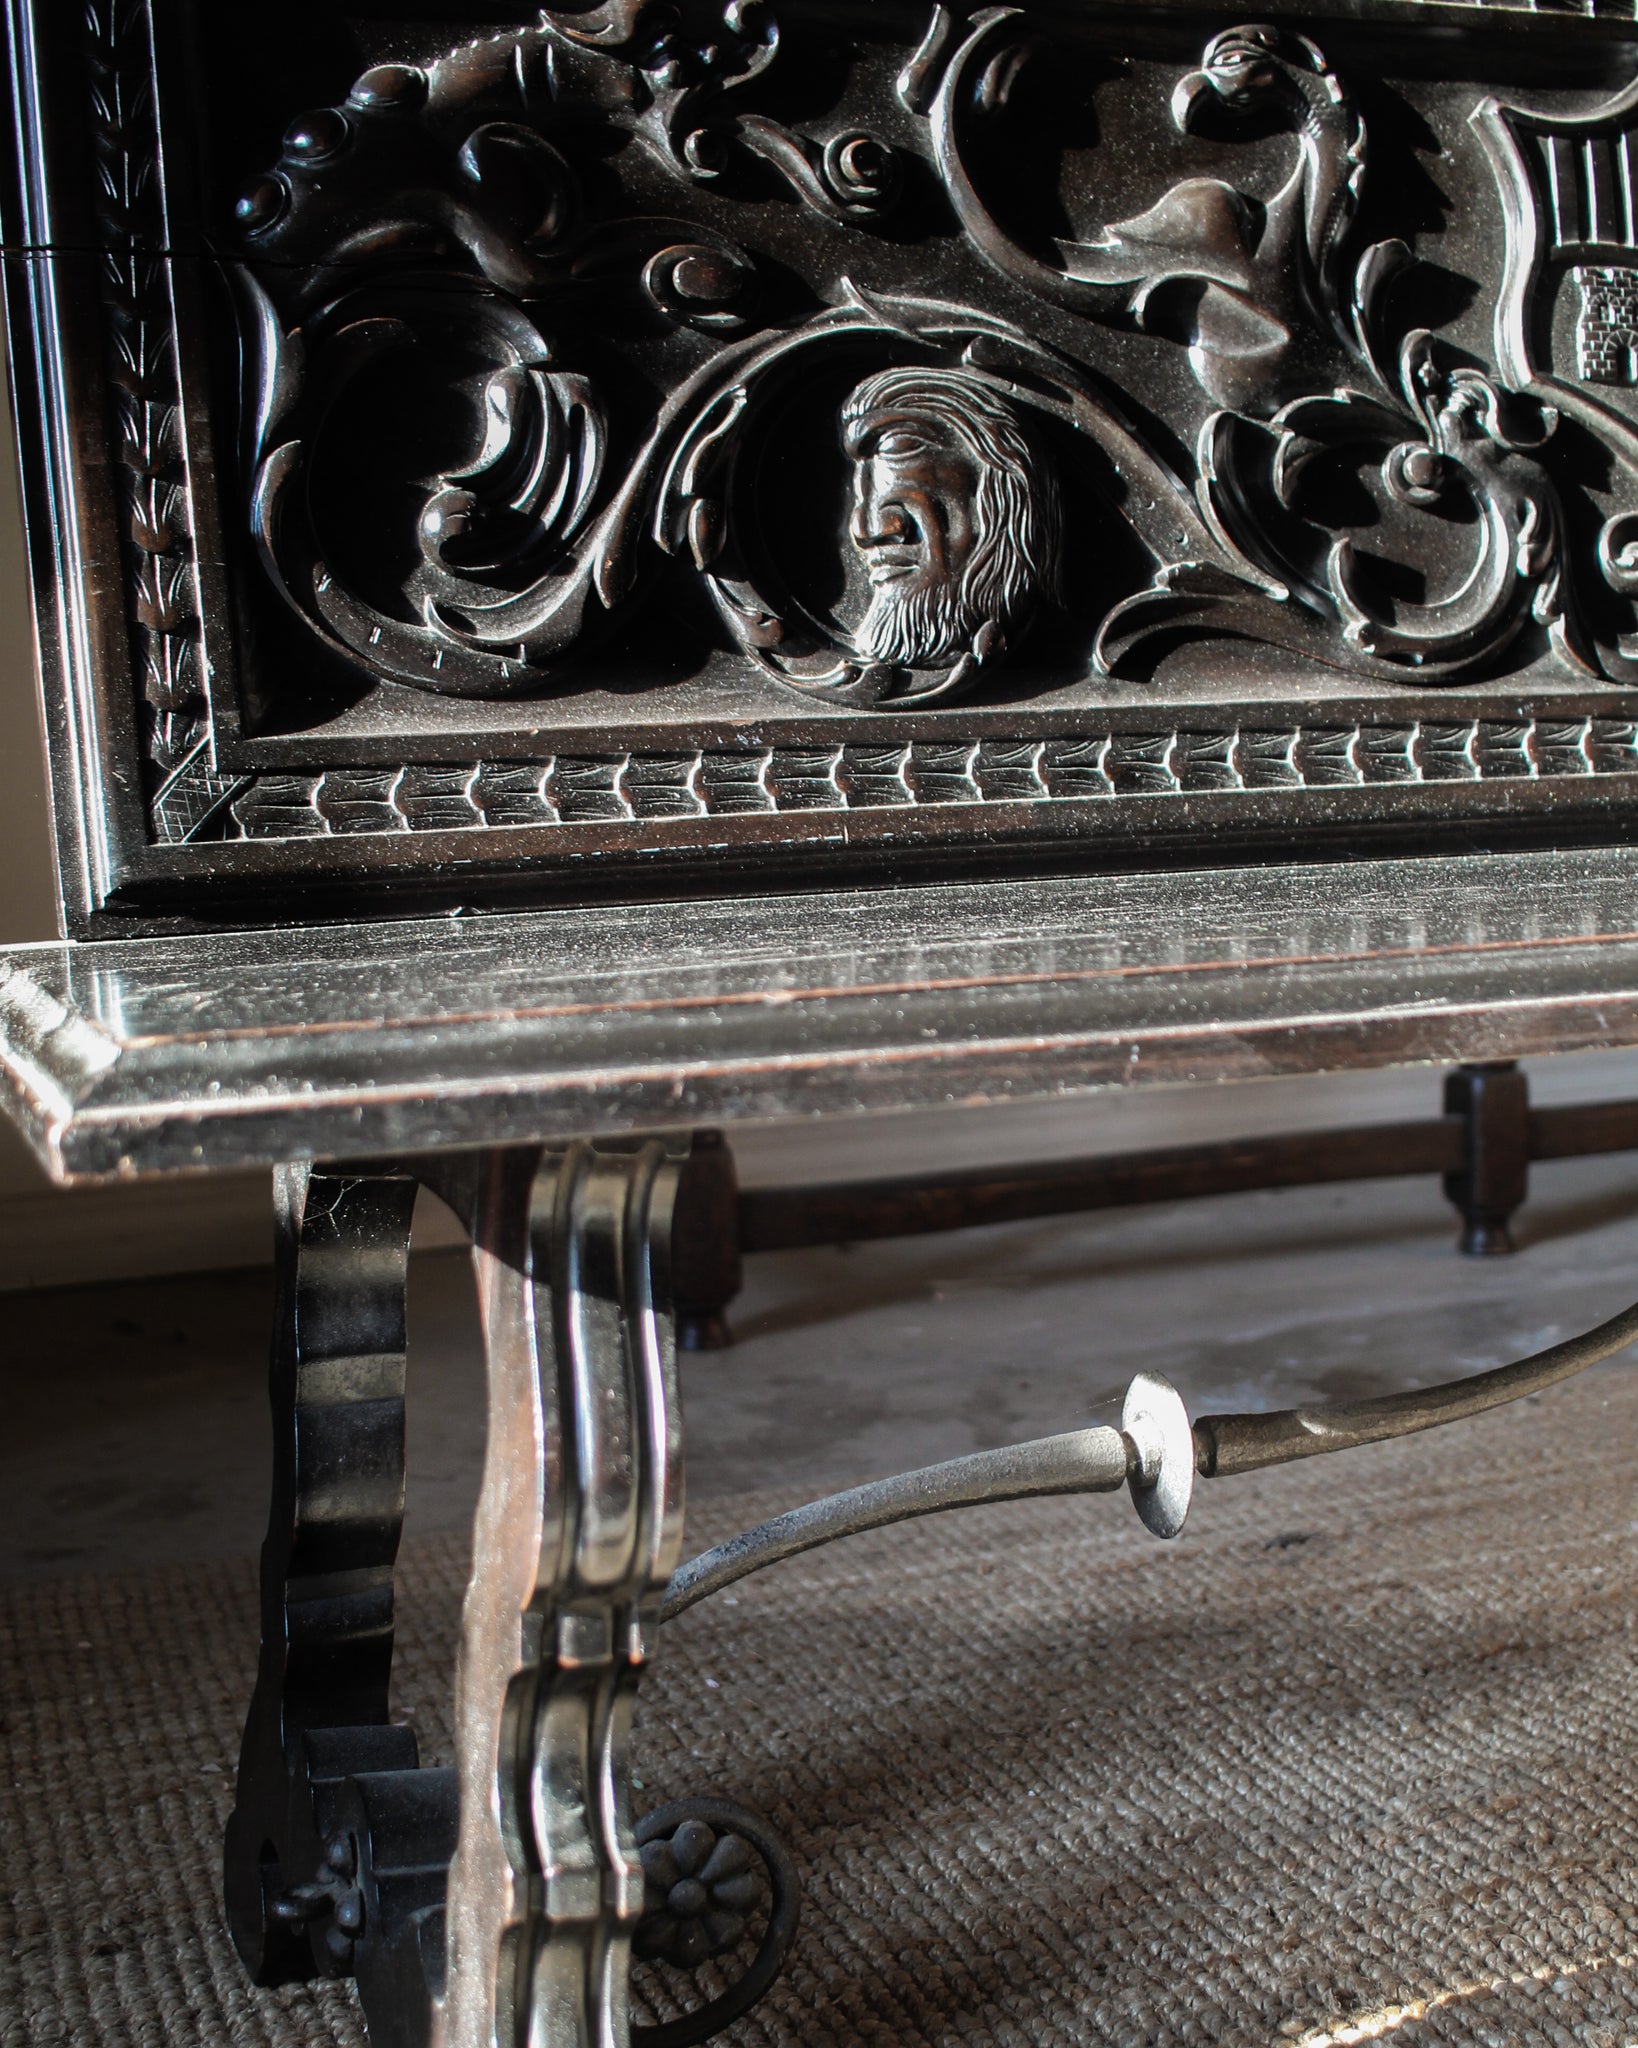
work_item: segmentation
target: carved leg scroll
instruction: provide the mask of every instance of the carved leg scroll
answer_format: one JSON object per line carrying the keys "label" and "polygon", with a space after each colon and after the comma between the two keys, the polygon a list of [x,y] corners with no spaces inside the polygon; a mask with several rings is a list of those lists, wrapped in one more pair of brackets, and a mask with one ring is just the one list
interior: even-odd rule
{"label": "carved leg scroll", "polygon": [[343,1851],[327,1862],[332,1797],[352,1774],[415,1766],[414,1734],[386,1724],[393,1638],[393,1574],[404,1504],[405,1279],[416,1182],[407,1176],[351,1176],[297,1164],[275,1172],[276,1301],[270,1380],[275,1445],[270,1520],[262,1552],[262,1640],[257,1682],[246,1724],[225,1856],[226,1899],[233,1938],[252,1975],[262,1984],[343,1972],[352,1962]]}
{"label": "carved leg scroll", "polygon": [[436,2019],[440,2048],[623,2048],[629,2034],[627,1984],[632,1938],[644,1906],[644,1870],[629,1814],[627,1744],[638,1683],[653,1644],[658,1606],[676,1562],[681,1531],[681,1430],[670,1297],[670,1226],[682,1152],[654,1142],[622,1148],[577,1144],[558,1154],[493,1154],[477,1168],[468,1202],[489,1363],[489,1434],[456,1683],[461,1823],[448,1886],[446,1987]]}

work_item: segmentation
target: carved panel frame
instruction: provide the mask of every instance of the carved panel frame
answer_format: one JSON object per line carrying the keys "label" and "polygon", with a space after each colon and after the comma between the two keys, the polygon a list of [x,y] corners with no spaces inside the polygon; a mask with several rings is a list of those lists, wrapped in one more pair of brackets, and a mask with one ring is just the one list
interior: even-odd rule
{"label": "carved panel frame", "polygon": [[[331,108],[296,105],[277,165],[241,186],[235,229],[195,137],[217,85],[190,0],[8,0],[14,146],[4,176],[7,306],[67,924],[80,933],[261,917],[768,885],[839,873],[1308,854],[1384,841],[1621,836],[1638,783],[1638,421],[1623,408],[1622,285],[1638,268],[1629,128],[1635,25],[1381,0],[1364,22],[1314,6],[1247,29],[1233,10],[1146,9],[1140,40],[1120,4],[982,11],[805,0],[684,7],[721,20],[719,41],[656,43],[641,0],[553,14],[496,3],[436,61],[376,3],[359,48],[414,46],[419,63],[378,62]],[[1146,212],[1023,241],[988,199],[970,124],[998,117],[1035,34],[1085,36],[1104,76],[1147,65],[1183,143],[1205,134],[1214,165],[1252,164],[1245,187],[1109,143]],[[395,612],[330,561],[311,473],[338,410],[439,321],[483,330],[477,460],[421,478],[420,555]],[[1494,309],[1415,325],[1417,221],[1374,195],[1344,63],[1390,35],[1423,128],[1414,81],[1438,82],[1439,147],[1494,165],[1464,251],[1495,265]],[[866,596],[846,625],[770,566],[754,427],[830,377],[843,575]],[[539,326],[542,308],[615,277],[641,372],[665,393],[640,443]],[[676,198],[680,219],[584,218],[553,125],[578,91]],[[1436,516],[1424,589],[1399,561],[1376,594],[1369,548],[1313,513],[1304,479],[1364,452],[1377,522]],[[658,575],[687,580],[699,604],[682,626],[564,670],[583,618]],[[760,95],[778,48],[769,23],[828,37],[843,85],[803,123]],[[267,715],[268,682],[309,671],[364,679],[340,712]],[[819,225],[842,255],[765,314],[746,295]],[[1141,569],[1107,604],[1060,472]],[[857,121],[851,51],[899,67],[880,135]],[[855,281],[847,238],[869,234],[896,293]],[[664,676],[666,636],[715,648],[685,677]],[[1519,79],[1541,76],[1552,106],[1527,112]],[[938,527],[955,550],[937,576],[924,537]],[[990,280],[935,298],[928,277]]]}

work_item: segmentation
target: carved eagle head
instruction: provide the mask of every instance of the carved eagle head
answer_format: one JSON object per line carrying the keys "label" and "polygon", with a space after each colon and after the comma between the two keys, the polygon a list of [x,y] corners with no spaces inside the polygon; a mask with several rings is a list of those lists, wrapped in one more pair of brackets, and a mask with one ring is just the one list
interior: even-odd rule
{"label": "carved eagle head", "polygon": [[1248,111],[1279,101],[1306,101],[1302,81],[1326,70],[1319,51],[1307,40],[1267,24],[1251,24],[1227,30],[1214,37],[1204,51],[1200,67],[1180,80],[1172,96],[1173,119],[1180,130],[1188,133],[1203,106],[1212,100],[1237,111]]}

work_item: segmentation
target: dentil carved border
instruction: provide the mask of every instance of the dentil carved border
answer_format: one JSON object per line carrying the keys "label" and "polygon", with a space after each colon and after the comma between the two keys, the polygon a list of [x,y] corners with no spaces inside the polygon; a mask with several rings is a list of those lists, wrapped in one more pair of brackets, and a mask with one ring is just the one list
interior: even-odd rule
{"label": "dentil carved border", "polygon": [[552,826],[812,811],[853,811],[967,804],[1056,804],[1201,793],[1638,774],[1638,722],[1586,717],[1563,719],[1116,732],[1052,739],[949,740],[661,753],[565,754],[528,762],[479,762],[469,766],[357,768],[259,777],[230,804],[237,835],[258,840],[357,834]]}

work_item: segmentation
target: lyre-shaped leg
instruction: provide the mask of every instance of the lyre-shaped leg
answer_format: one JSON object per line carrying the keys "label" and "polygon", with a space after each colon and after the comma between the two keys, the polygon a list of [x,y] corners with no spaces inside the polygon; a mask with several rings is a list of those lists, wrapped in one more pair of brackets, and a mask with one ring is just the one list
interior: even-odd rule
{"label": "lyre-shaped leg", "polygon": [[473,1163],[466,1186],[450,1188],[471,1228],[487,1350],[489,1433],[460,1648],[456,1710],[461,1816],[448,1887],[446,1982],[434,2025],[441,2048],[620,2048],[628,2039],[627,1979],[632,1935],[644,1906],[644,1876],[629,1809],[627,1746],[638,1684],[654,1640],[655,1610],[677,1561],[681,1529],[681,1434],[669,1276],[669,1237],[681,1152],[657,1141],[631,1145],[577,1143],[558,1153],[493,1153]]}
{"label": "lyre-shaped leg", "polygon": [[405,1282],[416,1181],[388,1173],[364,1176],[292,1164],[275,1172],[276,1299],[270,1375],[274,1452],[270,1522],[262,1553],[262,1639],[257,1681],[243,1736],[235,1807],[225,1841],[225,1886],[232,1937],[256,1981],[274,1984],[350,1965],[348,1932],[298,1896],[322,1872],[325,1816],[315,1808],[315,1791],[361,1771],[414,1766],[414,1737],[387,1724],[393,1637],[393,1573],[404,1508]]}
{"label": "lyre-shaped leg", "polygon": [[[652,2048],[706,2039],[767,1988],[795,1928],[796,1875],[760,1820],[717,1798],[681,1802],[632,1829],[627,1752],[636,1692],[678,1556],[681,1527],[681,1431],[671,1293],[671,1227],[687,1147],[656,1140],[506,1150],[359,1173],[292,1166],[278,1175],[279,1273],[271,1384],[275,1432],[274,1498],[263,1558],[263,1648],[225,1852],[233,1938],[260,1982],[353,1974],[379,2048],[627,2048],[631,1941],[647,1910],[644,1951],[686,1969],[735,1945],[758,1885],[745,1865],[760,1857],[773,1893],[759,1954],[730,1991],[643,2035]],[[471,1232],[487,1351],[489,1432],[457,1672],[457,1769],[422,1769],[412,1730],[387,1721],[393,1619],[392,1574],[403,1508],[404,1289],[410,1220],[421,1177],[455,1205]],[[703,1907],[676,1872],[708,1836],[727,1860]]]}

